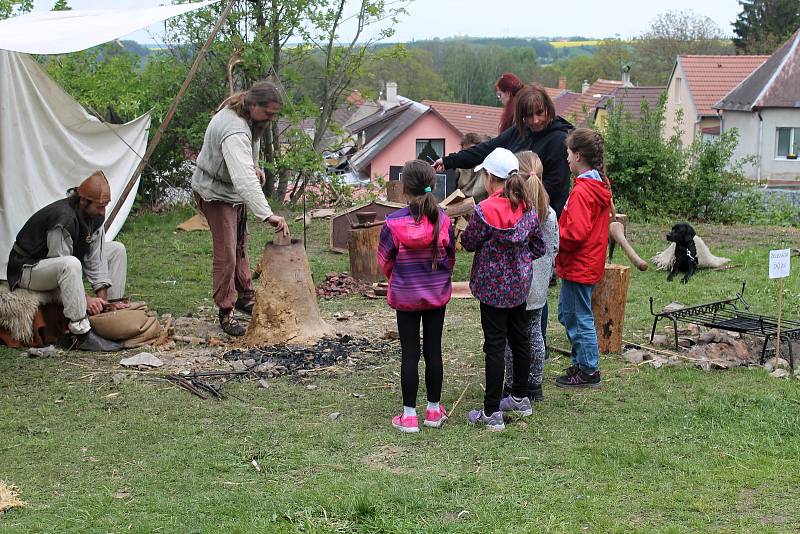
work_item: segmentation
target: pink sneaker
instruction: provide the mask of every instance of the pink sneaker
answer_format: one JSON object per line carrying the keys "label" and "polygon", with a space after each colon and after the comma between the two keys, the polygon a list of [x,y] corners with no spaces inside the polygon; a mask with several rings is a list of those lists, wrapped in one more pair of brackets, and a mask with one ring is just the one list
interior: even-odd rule
{"label": "pink sneaker", "polygon": [[440,404],[438,410],[426,409],[426,412],[424,421],[424,425],[430,427],[439,428],[443,425],[444,421],[448,419],[444,405]]}
{"label": "pink sneaker", "polygon": [[412,416],[407,416],[399,415],[392,418],[392,426],[402,432],[407,433],[414,433],[419,432],[418,419],[416,415]]}

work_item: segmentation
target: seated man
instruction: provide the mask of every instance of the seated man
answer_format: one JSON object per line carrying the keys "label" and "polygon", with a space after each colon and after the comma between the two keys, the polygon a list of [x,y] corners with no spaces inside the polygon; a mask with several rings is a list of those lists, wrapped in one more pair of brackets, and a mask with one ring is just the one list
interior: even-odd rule
{"label": "seated man", "polygon": [[[9,256],[7,275],[9,287],[12,291],[18,287],[38,291],[48,291],[59,289],[69,330],[76,338],[75,349],[91,351],[116,351],[122,348],[120,344],[96,335],[91,329],[88,317],[102,312],[124,294],[127,272],[127,257],[124,245],[116,242],[105,242],[104,224],[106,207],[110,201],[110,187],[103,171],[96,171],[76,188],[69,189],[69,197],[52,203],[36,212],[19,231]],[[84,292],[83,275],[91,282],[95,298]]]}

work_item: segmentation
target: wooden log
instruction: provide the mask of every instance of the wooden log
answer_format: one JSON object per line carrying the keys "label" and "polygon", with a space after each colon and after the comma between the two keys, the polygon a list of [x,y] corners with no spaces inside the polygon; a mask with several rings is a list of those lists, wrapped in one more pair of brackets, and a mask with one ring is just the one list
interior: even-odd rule
{"label": "wooden log", "polygon": [[386,183],[387,196],[387,200],[391,202],[404,202],[403,193],[403,188],[401,180],[392,180]]}
{"label": "wooden log", "polygon": [[349,232],[348,247],[349,251],[350,273],[353,278],[370,282],[376,282],[385,280],[385,277],[377,261],[377,253],[381,230],[383,226],[382,224],[376,224],[365,228],[351,228]]}
{"label": "wooden log", "polygon": [[444,208],[448,216],[454,220],[459,217],[470,217],[474,211],[475,203],[473,198],[471,197],[457,203],[453,203],[448,205]]}
{"label": "wooden log", "polygon": [[440,207],[445,208],[451,205],[459,203],[463,201],[467,198],[465,194],[459,189],[456,189],[442,201],[439,204]]}
{"label": "wooden log", "polygon": [[612,240],[620,245],[623,251],[633,265],[637,267],[641,271],[646,271],[648,268],[648,263],[641,258],[630,244],[624,234],[624,225],[620,222],[612,222],[609,226],[609,240]]}
{"label": "wooden log", "polygon": [[600,352],[604,354],[621,351],[624,328],[625,309],[630,276],[630,267],[614,264],[606,264],[604,277],[594,288],[592,298],[592,307]]}

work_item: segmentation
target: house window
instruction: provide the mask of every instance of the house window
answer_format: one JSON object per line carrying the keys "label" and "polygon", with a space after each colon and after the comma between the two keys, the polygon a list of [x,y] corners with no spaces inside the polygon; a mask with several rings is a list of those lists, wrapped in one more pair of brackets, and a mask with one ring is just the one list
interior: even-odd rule
{"label": "house window", "polygon": [[444,139],[416,139],[416,157],[424,161],[433,162],[435,161],[444,155]]}
{"label": "house window", "polygon": [[681,104],[681,90],[682,80],[680,77],[676,77],[678,78],[675,78],[674,91],[674,97],[675,101],[677,104]]}
{"label": "house window", "polygon": [[776,129],[777,136],[776,151],[776,158],[788,158],[795,159],[800,151],[800,128],[780,127]]}

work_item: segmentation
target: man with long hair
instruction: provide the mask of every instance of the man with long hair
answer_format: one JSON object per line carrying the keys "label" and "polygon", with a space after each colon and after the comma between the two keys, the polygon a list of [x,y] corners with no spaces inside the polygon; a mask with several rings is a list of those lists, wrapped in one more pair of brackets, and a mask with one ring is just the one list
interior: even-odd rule
{"label": "man with long hair", "polygon": [[247,207],[260,220],[274,226],[277,232],[288,234],[288,227],[283,217],[273,214],[262,189],[264,175],[258,164],[261,134],[281,110],[282,99],[276,85],[263,81],[255,84],[248,90],[234,94],[222,103],[208,125],[192,181],[196,202],[208,221],[213,240],[213,298],[219,310],[220,326],[225,333],[234,336],[242,336],[246,331],[245,327],[234,318],[233,308],[252,315],[254,294],[248,251]]}
{"label": "man with long hair", "polygon": [[[18,233],[9,256],[7,275],[9,287],[12,291],[19,287],[36,291],[59,290],[69,331],[75,336],[74,349],[103,352],[121,350],[120,344],[97,335],[91,329],[88,316],[127,305],[116,303],[124,295],[127,273],[127,258],[125,246],[117,242],[105,242],[105,210],[111,198],[110,186],[102,171],[96,171],[77,187],[69,190],[69,196],[42,208],[29,219]],[[89,280],[95,294],[94,298],[84,291],[83,276]]]}

